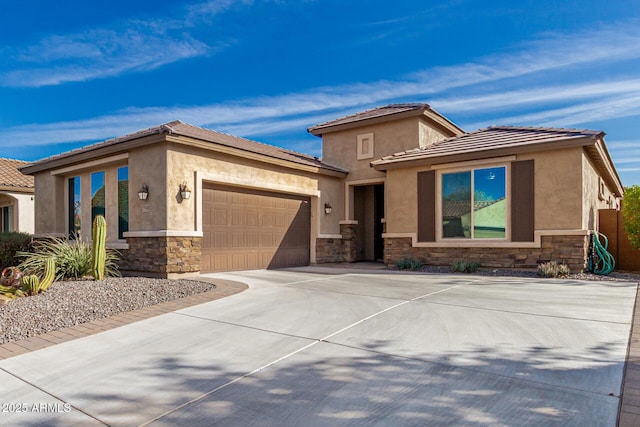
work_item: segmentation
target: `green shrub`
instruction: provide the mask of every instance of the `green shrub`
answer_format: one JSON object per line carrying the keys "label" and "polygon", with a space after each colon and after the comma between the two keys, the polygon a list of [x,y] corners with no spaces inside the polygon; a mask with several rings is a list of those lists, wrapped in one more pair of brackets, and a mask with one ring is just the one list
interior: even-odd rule
{"label": "green shrub", "polygon": [[622,202],[622,207],[623,225],[631,246],[637,249],[640,249],[640,186],[636,185],[624,188],[624,196]]}
{"label": "green shrub", "polygon": [[[25,272],[25,275],[36,274],[40,274],[45,268],[45,263],[48,258],[54,258],[56,266],[56,280],[78,279],[92,274],[92,258],[91,247],[80,240],[69,240],[61,238],[48,238],[48,239],[36,242],[34,246],[35,253],[18,253],[25,260],[20,264],[20,268]],[[117,251],[108,249],[106,254],[105,265],[105,276],[119,276],[119,272],[117,263],[119,256]]]}
{"label": "green shrub", "polygon": [[16,255],[17,252],[33,252],[32,243],[32,239],[30,235],[26,233],[16,232],[0,232],[0,271],[7,267],[15,266],[20,262]]}
{"label": "green shrub", "polygon": [[401,270],[409,270],[414,271],[419,269],[422,267],[422,263],[420,260],[412,258],[405,258],[398,260],[396,264],[398,269]]}
{"label": "green shrub", "polygon": [[479,268],[480,264],[476,262],[463,259],[458,259],[453,262],[451,269],[454,272],[473,273]]}
{"label": "green shrub", "polygon": [[560,264],[555,261],[550,261],[545,263],[538,265],[537,272],[539,276],[550,278],[559,277],[567,277],[570,273],[570,269],[566,264],[562,263]]}

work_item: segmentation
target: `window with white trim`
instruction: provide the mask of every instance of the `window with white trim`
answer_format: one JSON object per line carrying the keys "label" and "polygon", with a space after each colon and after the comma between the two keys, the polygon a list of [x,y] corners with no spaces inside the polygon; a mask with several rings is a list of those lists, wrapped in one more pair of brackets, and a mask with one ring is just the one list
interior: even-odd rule
{"label": "window with white trim", "polygon": [[506,166],[485,168],[476,168],[457,172],[441,173],[441,232],[442,238],[473,239],[505,239],[507,230],[506,177]]}

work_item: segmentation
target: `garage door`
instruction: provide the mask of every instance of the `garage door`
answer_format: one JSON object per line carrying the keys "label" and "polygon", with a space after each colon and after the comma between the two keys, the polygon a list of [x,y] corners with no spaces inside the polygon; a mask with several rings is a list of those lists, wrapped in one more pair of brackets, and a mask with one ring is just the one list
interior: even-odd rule
{"label": "garage door", "polygon": [[209,186],[205,185],[203,189],[203,223],[202,262],[201,271],[208,272],[286,267],[308,265],[310,253],[310,200],[306,197],[240,189],[215,185]]}

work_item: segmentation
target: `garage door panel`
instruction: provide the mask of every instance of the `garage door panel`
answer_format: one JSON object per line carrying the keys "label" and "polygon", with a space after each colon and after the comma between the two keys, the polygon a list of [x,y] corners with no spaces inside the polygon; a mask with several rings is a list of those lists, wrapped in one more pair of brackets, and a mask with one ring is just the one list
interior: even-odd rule
{"label": "garage door panel", "polygon": [[[202,247],[202,272],[270,268],[305,265],[309,265],[310,229],[310,207],[309,198],[257,191],[250,191],[229,187],[214,185],[205,185],[203,189],[203,227],[204,235]],[[212,212],[208,215],[204,215],[205,211]]]}

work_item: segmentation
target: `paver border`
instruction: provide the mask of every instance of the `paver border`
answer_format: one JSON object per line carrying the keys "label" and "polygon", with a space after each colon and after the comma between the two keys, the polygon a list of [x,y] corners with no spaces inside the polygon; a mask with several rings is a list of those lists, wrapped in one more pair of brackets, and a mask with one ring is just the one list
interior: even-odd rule
{"label": "paver border", "polygon": [[135,310],[121,313],[108,317],[64,328],[25,339],[14,341],[0,345],[0,361],[16,356],[98,333],[170,312],[219,299],[239,293],[249,288],[246,284],[227,280],[214,279],[203,277],[198,277],[193,280],[216,284],[216,288],[209,291],[150,306]]}
{"label": "paver border", "polygon": [[636,297],[634,306],[627,354],[623,376],[622,390],[617,423],[618,427],[634,427],[640,425],[640,289],[640,285],[637,285],[636,292]]}

